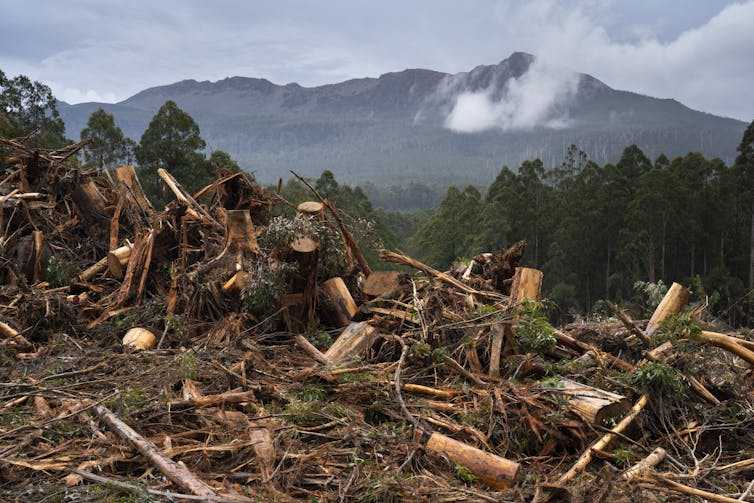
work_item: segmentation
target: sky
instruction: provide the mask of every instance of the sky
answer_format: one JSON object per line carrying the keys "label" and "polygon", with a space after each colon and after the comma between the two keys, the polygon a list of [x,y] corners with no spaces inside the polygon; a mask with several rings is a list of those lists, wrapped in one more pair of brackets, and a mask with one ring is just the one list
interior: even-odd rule
{"label": "sky", "polygon": [[750,122],[754,117],[754,0],[737,2],[720,0],[379,0],[214,0],[109,1],[105,0],[39,0],[28,2],[0,0],[0,69],[10,76],[21,74],[50,85],[56,97],[70,103],[90,101],[118,102],[144,89],[188,79],[215,81],[230,76],[261,77],[282,85],[291,82],[314,86],[410,68],[426,68],[452,73],[467,71],[480,64],[496,64],[515,51],[526,51],[550,62],[592,75],[612,87],[662,98],[675,98],[691,108]]}

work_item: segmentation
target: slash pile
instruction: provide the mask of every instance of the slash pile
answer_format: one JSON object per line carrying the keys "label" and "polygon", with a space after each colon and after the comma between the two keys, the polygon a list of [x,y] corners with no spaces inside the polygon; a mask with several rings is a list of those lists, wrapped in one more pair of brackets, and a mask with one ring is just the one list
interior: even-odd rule
{"label": "slash pile", "polygon": [[4,501],[399,501],[752,501],[754,482],[753,386],[754,341],[702,322],[703,308],[683,310],[691,292],[674,283],[648,323],[635,321],[614,305],[615,319],[552,328],[538,303],[542,272],[518,266],[526,243],[439,272],[403,254],[380,250],[381,258],[401,271],[372,271],[338,209],[313,190],[313,200],[295,206],[267,191],[246,174],[219,169],[215,183],[191,195],[165,170],[158,173],[175,198],[163,211],[152,207],[130,165],[105,173],[81,171],[75,156],[81,143],[54,152],[31,149],[20,140],[0,139],[5,170],[0,181],[0,492]]}

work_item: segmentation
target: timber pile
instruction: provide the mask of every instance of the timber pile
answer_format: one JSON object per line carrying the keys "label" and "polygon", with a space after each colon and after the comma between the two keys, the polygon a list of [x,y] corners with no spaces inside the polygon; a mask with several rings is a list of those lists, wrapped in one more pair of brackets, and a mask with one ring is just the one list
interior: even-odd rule
{"label": "timber pile", "polygon": [[220,169],[215,183],[191,195],[164,169],[158,173],[176,199],[162,211],[145,198],[134,169],[126,166],[105,174],[81,171],[73,157],[80,144],[55,152],[32,150],[17,140],[2,139],[6,169],[0,182],[1,261],[0,266],[0,493],[5,501],[106,501],[129,495],[134,501],[390,501],[403,500],[488,501],[752,501],[754,454],[752,373],[754,341],[700,323],[701,310],[683,311],[690,293],[679,284],[672,287],[648,324],[634,320],[615,306],[616,322],[582,323],[553,330],[532,303],[539,298],[542,272],[518,266],[526,243],[440,272],[405,255],[382,250],[381,258],[412,272],[372,271],[335,206],[318,196],[278,217],[286,202],[262,189],[249,176]]}

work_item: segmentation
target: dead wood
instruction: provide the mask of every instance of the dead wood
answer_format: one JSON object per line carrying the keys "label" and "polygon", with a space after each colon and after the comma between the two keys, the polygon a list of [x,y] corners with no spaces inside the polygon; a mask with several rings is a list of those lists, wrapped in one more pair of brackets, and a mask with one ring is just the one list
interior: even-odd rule
{"label": "dead wood", "polygon": [[485,484],[495,488],[508,488],[514,484],[518,476],[520,465],[513,461],[483,451],[438,433],[433,433],[427,442],[425,449],[433,454],[447,457],[453,462],[466,467]]}
{"label": "dead wood", "polygon": [[112,430],[130,443],[172,482],[198,496],[209,497],[217,497],[217,494],[213,488],[198,478],[185,467],[162,454],[154,444],[146,440],[129,426],[123,422],[104,406],[98,404],[94,409],[101,419]]}

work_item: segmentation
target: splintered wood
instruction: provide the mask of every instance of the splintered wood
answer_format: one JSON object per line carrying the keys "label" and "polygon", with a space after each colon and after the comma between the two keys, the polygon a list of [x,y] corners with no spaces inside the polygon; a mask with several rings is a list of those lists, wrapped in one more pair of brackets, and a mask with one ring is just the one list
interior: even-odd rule
{"label": "splintered wood", "polygon": [[[751,368],[754,363],[752,334],[702,322],[703,303],[682,314],[694,329],[670,335],[662,322],[695,300],[687,288],[674,283],[650,318],[627,298],[612,308],[621,321],[581,321],[555,329],[547,322],[568,317],[542,291],[543,272],[526,267],[525,242],[478,255],[443,272],[405,254],[380,250],[384,263],[368,263],[346,214],[301,177],[313,200],[287,201],[258,185],[251,176],[217,165],[217,179],[193,195],[164,168],[147,184],[139,169],[123,165],[111,173],[83,170],[75,155],[81,143],[52,152],[26,144],[30,139],[0,139],[5,172],[0,180],[0,321],[0,459],[0,501],[47,500],[66,491],[88,502],[125,497],[212,501],[547,501],[682,501],[690,495],[716,501],[745,501],[752,492]],[[162,180],[175,199],[162,208],[154,208],[144,191]],[[401,272],[372,270],[397,264]]]}

